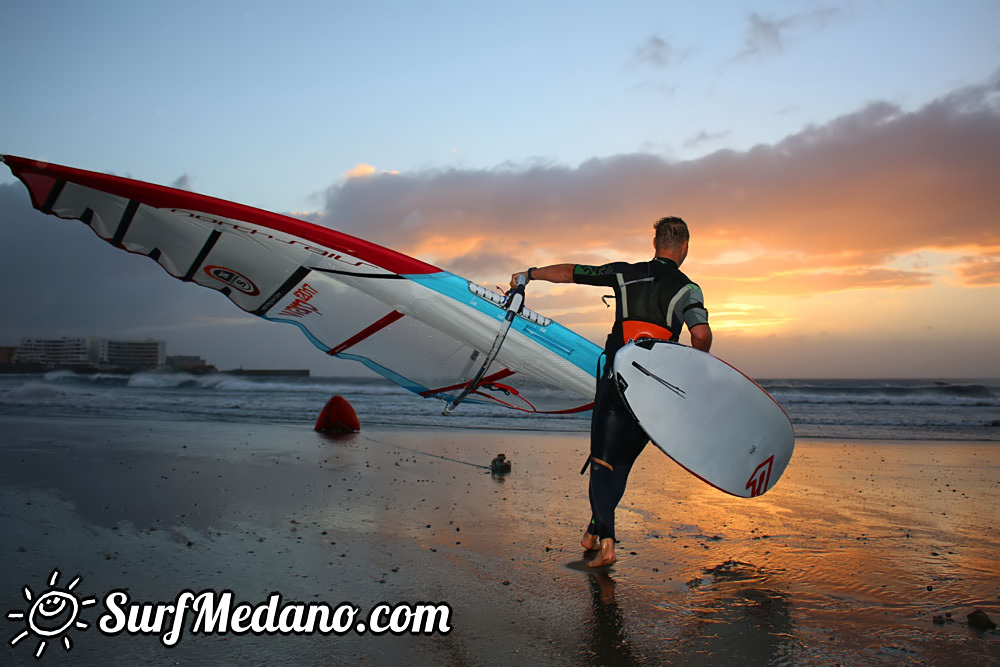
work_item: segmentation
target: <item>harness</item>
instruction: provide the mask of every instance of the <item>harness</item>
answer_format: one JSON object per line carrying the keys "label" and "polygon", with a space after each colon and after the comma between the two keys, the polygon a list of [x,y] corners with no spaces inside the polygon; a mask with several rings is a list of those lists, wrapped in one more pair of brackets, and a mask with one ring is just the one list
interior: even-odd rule
{"label": "harness", "polygon": [[622,322],[622,334],[623,344],[633,341],[637,341],[641,339],[658,339],[673,340],[673,334],[670,329],[657,324],[640,320],[626,320]]}
{"label": "harness", "polygon": [[616,295],[619,299],[618,325],[612,332],[616,349],[632,341],[648,338],[676,341],[683,326],[682,313],[677,313],[677,306],[685,295],[695,287],[684,274],[680,272],[672,262],[654,260],[646,265],[646,275],[628,276],[622,273],[616,274],[617,282]]}

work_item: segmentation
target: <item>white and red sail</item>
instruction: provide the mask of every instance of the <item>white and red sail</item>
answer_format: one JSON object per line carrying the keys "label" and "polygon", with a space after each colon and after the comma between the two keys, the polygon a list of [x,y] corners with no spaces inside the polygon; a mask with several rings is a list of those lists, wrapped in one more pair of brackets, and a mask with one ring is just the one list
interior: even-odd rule
{"label": "white and red sail", "polygon": [[[505,314],[500,295],[432,265],[362,239],[298,219],[173,188],[11,156],[1,158],[27,187],[34,207],[47,214],[83,221],[102,239],[126,251],[150,257],[175,278],[220,291],[242,310],[260,317],[297,326],[315,346],[327,354],[356,362],[420,395],[450,400],[460,392],[481,364],[476,361],[489,349]],[[526,309],[518,316],[499,354],[471,399],[528,411],[557,412],[588,409],[600,347],[557,323]]]}

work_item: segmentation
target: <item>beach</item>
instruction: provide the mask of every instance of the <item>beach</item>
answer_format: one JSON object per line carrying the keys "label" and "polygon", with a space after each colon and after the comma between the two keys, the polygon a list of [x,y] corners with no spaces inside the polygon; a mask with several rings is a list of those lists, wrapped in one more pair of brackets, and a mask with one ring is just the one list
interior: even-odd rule
{"label": "beach", "polygon": [[[357,435],[325,436],[305,425],[8,415],[1,417],[0,474],[0,607],[25,612],[48,586],[55,570],[58,587],[79,576],[72,595],[95,599],[60,636],[23,635],[27,621],[7,618],[0,662],[7,664],[472,664],[782,664],[1000,664],[1000,632],[972,627],[966,617],[977,609],[1000,621],[997,501],[1000,495],[1000,442],[800,440],[786,474],[766,496],[751,500],[727,496],[693,477],[651,445],[639,459],[618,514],[619,563],[597,573],[586,567],[579,541],[587,517],[586,478],[578,474],[587,446],[586,433],[433,428],[364,427]],[[283,602],[352,603],[364,615],[381,603],[448,605],[448,631],[322,634],[198,633],[190,629],[172,646],[165,646],[160,632],[106,634],[98,625],[109,591],[124,590],[135,603],[171,602],[183,591],[232,591],[233,599],[260,606],[276,591]],[[484,468],[501,451],[514,463],[511,474],[495,478]],[[41,661],[32,656],[44,639]]]}

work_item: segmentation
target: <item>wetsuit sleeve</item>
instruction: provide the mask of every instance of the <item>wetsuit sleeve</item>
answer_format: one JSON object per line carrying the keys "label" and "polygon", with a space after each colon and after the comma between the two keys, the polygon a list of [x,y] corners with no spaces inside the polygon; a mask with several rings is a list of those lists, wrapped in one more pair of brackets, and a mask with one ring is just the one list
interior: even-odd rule
{"label": "wetsuit sleeve", "polygon": [[575,265],[573,272],[573,283],[601,286],[613,286],[617,285],[617,262],[598,266],[586,265]]}
{"label": "wetsuit sleeve", "polygon": [[689,329],[694,326],[701,324],[708,324],[708,312],[704,305],[704,297],[701,289],[698,285],[692,284],[683,291],[683,295],[677,304],[676,311],[684,321]]}

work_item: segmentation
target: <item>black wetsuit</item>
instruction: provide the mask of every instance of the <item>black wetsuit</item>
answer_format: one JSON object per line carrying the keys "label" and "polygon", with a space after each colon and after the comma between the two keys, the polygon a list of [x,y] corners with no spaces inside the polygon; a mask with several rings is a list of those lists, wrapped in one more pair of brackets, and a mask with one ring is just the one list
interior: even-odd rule
{"label": "black wetsuit", "polygon": [[[574,269],[573,282],[613,288],[616,299],[616,319],[605,346],[606,359],[597,383],[591,427],[590,478],[589,493],[592,515],[587,531],[602,538],[615,537],[614,512],[623,495],[631,468],[649,439],[642,427],[637,423],[624,403],[612,377],[614,355],[636,331],[651,331],[659,338],[677,340],[684,323],[689,327],[709,322],[700,288],[684,275],[673,260],[655,258],[648,262],[632,264],[619,262],[598,266],[577,265]],[[594,462],[594,458],[606,462],[610,467]]]}

